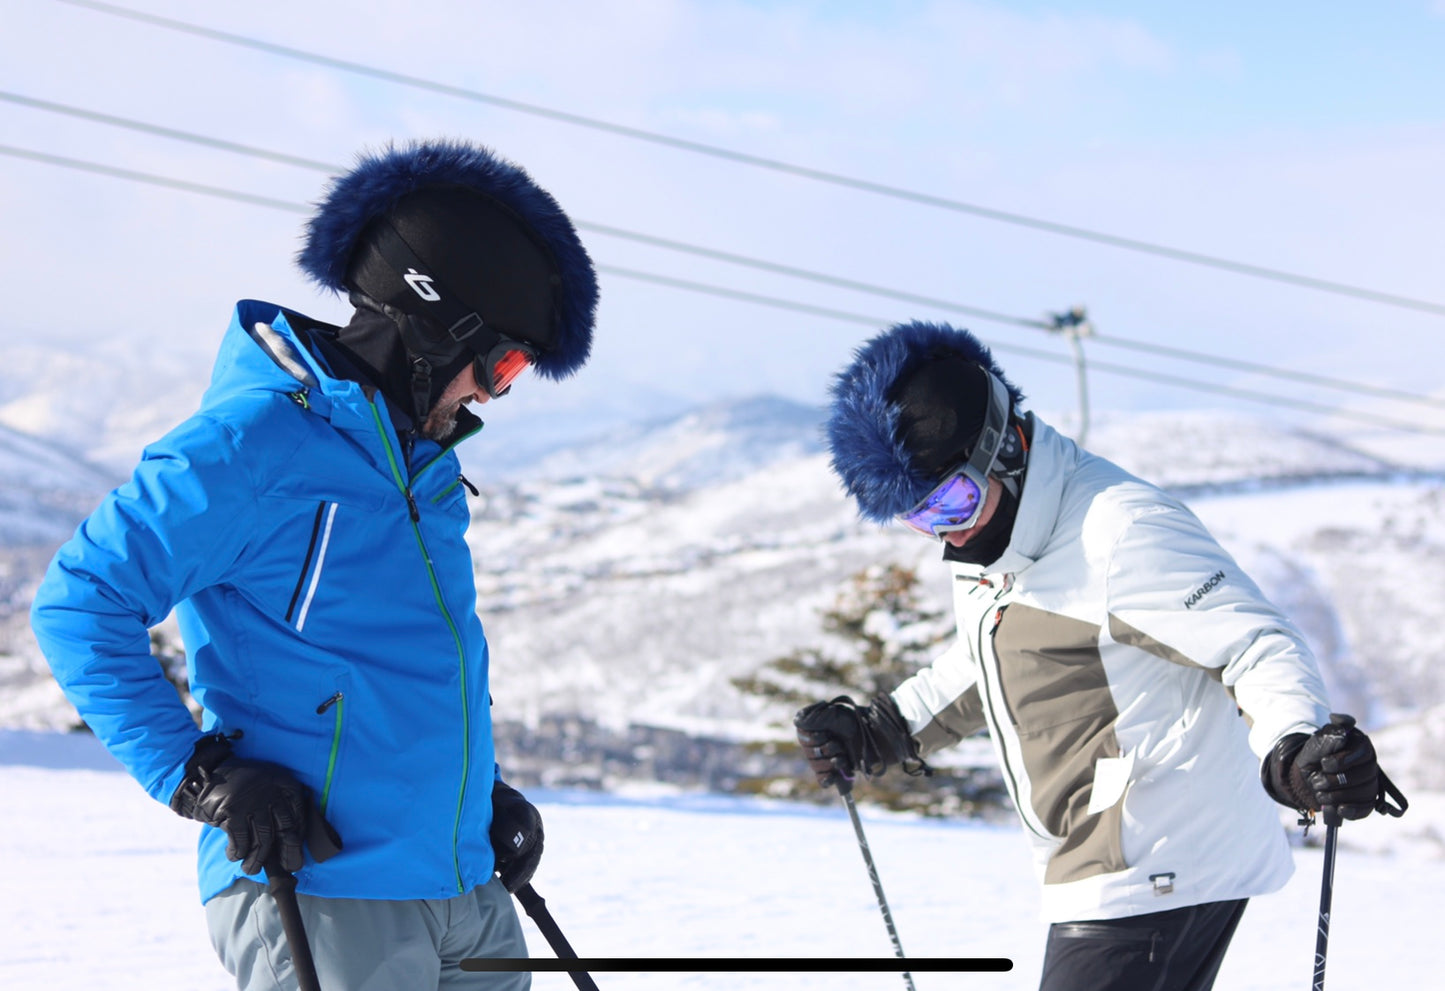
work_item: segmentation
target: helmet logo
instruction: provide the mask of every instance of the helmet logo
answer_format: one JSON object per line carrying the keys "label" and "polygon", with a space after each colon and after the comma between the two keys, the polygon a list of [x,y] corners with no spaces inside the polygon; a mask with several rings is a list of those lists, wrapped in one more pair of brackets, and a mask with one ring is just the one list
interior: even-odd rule
{"label": "helmet logo", "polygon": [[404,280],[417,295],[427,302],[434,302],[440,300],[440,295],[432,285],[433,279],[429,276],[420,273],[414,268],[412,268],[403,276]]}

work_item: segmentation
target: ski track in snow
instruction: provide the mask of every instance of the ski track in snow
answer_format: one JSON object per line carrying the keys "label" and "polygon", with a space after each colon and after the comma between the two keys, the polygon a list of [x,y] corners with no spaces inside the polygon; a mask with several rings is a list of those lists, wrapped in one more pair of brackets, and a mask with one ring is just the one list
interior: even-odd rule
{"label": "ski track in snow", "polygon": [[[762,956],[892,957],[893,952],[851,828],[843,809],[638,788],[621,794],[531,791],[547,825],[547,852],[534,884],[581,957]],[[58,991],[221,991],[232,986],[210,946],[195,886],[194,845],[198,828],[152,800],[87,736],[3,731],[0,750],[0,989]],[[1009,957],[1015,969],[1003,974],[915,974],[917,990],[1035,988],[1044,933],[1025,842],[1017,827],[915,818],[863,809],[867,834],[904,948],[911,956]],[[1442,796],[1411,795],[1416,805],[1404,820],[1344,824],[1337,868],[1326,988],[1423,988],[1437,985],[1434,941],[1445,883],[1445,860],[1427,844],[1402,844],[1390,855],[1368,841],[1442,810]],[[1310,979],[1322,862],[1319,848],[1295,847],[1297,873],[1284,890],[1252,901],[1216,986],[1222,991],[1305,988]],[[902,979],[888,974],[596,974],[600,991],[743,988],[836,991],[903,988]],[[540,974],[533,983],[537,991],[567,991],[574,986],[565,974]],[[529,920],[524,922],[533,956],[553,955]]]}

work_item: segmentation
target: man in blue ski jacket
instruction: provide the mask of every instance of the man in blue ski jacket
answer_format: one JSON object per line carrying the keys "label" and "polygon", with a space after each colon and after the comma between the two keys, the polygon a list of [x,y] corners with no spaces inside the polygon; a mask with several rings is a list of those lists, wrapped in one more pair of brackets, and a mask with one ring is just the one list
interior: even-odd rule
{"label": "man in blue ski jacket", "polygon": [[[267,868],[293,872],[320,982],[326,988],[527,987],[528,975],[460,973],[462,958],[526,956],[520,924],[508,894],[527,883],[541,856],[543,833],[538,811],[498,775],[491,730],[487,644],[476,611],[465,486],[453,447],[482,426],[466,404],[497,398],[527,367],[552,380],[571,376],[589,357],[597,289],[592,264],[564,212],[524,171],[478,146],[442,140],[387,148],[333,181],[310,222],[298,264],[317,284],[348,295],[356,310],[345,327],[327,325],[271,303],[239,302],[198,412],[146,450],[130,481],[111,493],[56,556],[35,598],[31,624],[60,685],[92,730],[155,799],[204,824],[199,845],[200,891],[218,954],[244,991],[298,987],[276,905],[266,893]],[[150,653],[148,631],[174,610],[186,644],[191,691],[205,712],[199,730]]]}

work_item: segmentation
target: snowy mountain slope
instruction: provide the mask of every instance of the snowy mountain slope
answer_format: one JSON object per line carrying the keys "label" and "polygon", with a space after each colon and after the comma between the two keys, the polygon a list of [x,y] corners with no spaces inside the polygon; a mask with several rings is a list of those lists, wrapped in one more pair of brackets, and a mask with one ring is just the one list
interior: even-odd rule
{"label": "snowy mountain slope", "polygon": [[1414,464],[1407,466],[1351,446],[1351,439],[1297,427],[1285,427],[1261,418],[1213,409],[1126,416],[1115,414],[1104,417],[1091,428],[1086,447],[1139,476],[1175,491],[1201,491],[1245,485],[1298,483],[1325,478],[1360,477],[1377,478],[1420,467]]}
{"label": "snowy mountain slope", "polygon": [[[732,470],[735,481],[658,494],[635,478],[524,482],[483,491],[471,535],[478,565],[479,607],[492,640],[499,713],[579,711],[603,720],[630,719],[727,735],[760,733],[759,702],[738,696],[729,680],[819,637],[819,616],[848,575],[870,564],[890,562],[916,568],[936,607],[946,607],[947,586],[936,548],[905,533],[858,523],[820,454],[783,460],[761,471]],[[1434,481],[1402,475],[1400,466],[1344,447],[1332,439],[1236,416],[1164,414],[1120,419],[1098,428],[1096,448],[1143,476],[1159,478],[1186,497],[1267,592],[1296,618],[1322,658],[1339,703],[1366,717],[1392,718],[1426,698],[1441,698],[1442,683],[1429,663],[1428,631],[1441,620],[1441,606],[1428,600],[1444,576],[1436,545],[1445,539],[1445,513]],[[657,441],[674,461],[686,459],[676,434]],[[628,464],[651,465],[653,453],[642,448]],[[1390,574],[1419,575],[1407,591]]]}
{"label": "snowy mountain slope", "polygon": [[162,435],[196,407],[209,379],[209,365],[196,357],[147,349],[141,352],[112,339],[83,350],[29,343],[6,344],[4,363],[0,363],[0,425],[77,453],[81,457],[110,471],[118,479],[125,478],[144,445]]}
{"label": "snowy mountain slope", "polygon": [[115,483],[111,473],[38,439],[0,426],[0,724],[40,722],[46,726],[71,718],[64,701],[35,649],[28,629],[28,612],[33,590],[54,550]]}
{"label": "snowy mountain slope", "polygon": [[[626,477],[650,489],[677,492],[706,484],[735,479],[773,463],[816,453],[822,449],[822,410],[773,396],[757,396],[734,401],[714,403],[673,415],[643,418],[630,423],[605,425],[605,421],[562,442],[534,459],[509,458],[500,471],[489,464],[481,450],[467,450],[463,456],[476,464],[477,478],[515,480],[593,477]],[[509,429],[531,430],[519,424]]]}
{"label": "snowy mountain slope", "polygon": [[0,547],[56,544],[67,537],[79,521],[116,482],[111,472],[91,464],[49,443],[0,425]]}
{"label": "snowy mountain slope", "polygon": [[[768,721],[785,715],[735,691],[730,681],[798,647],[820,641],[820,615],[849,576],[872,563],[897,563],[917,570],[931,605],[946,609],[947,581],[936,546],[904,532],[860,523],[819,451],[818,412],[794,403],[757,399],[712,407],[644,427],[612,430],[604,441],[556,449],[506,480],[482,481],[469,537],[475,556],[481,614],[491,642],[497,719],[531,722],[554,716],[592,720],[619,733],[633,723],[742,740],[772,734]],[[1445,619],[1437,590],[1445,585],[1445,503],[1433,478],[1317,435],[1235,415],[1173,413],[1109,418],[1096,425],[1091,446],[1145,477],[1160,479],[1183,495],[1267,592],[1296,618],[1322,658],[1338,702],[1371,725],[1416,718],[1424,705],[1444,698],[1431,637]],[[31,685],[23,702],[8,692],[0,725],[62,725],[73,716],[48,687]],[[43,667],[30,658],[30,677],[43,679]]]}

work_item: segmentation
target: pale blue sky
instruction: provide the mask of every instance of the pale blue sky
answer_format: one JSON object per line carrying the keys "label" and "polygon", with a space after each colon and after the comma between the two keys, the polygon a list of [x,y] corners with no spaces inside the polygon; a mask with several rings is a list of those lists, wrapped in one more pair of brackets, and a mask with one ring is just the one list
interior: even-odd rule
{"label": "pale blue sky", "polygon": [[[360,0],[198,5],[177,0],[122,0],[122,6],[571,113],[1054,222],[1444,304],[1445,6],[1438,0],[1384,3],[792,3],[629,0],[390,4]],[[388,138],[466,135],[525,165],[577,218],[1027,318],[1084,303],[1103,333],[1423,392],[1441,390],[1443,316],[1334,296],[857,192],[207,40],[51,0],[0,0],[0,90],[334,163]],[[119,339],[205,367],[234,298],[257,295],[332,318],[341,307],[315,294],[290,267],[300,216],[121,181],[0,154],[0,209],[9,235],[0,246],[7,306],[0,341],[85,347]],[[596,359],[575,383],[543,386],[508,406],[517,414],[670,396],[680,402],[771,391],[812,403],[871,327],[661,287],[605,273]],[[323,175],[0,102],[0,144],[305,203],[319,194]],[[820,286],[583,232],[597,262],[892,320],[951,319],[998,343],[1069,353],[1062,340],[934,308]],[[1090,381],[1098,409],[1221,403],[1149,380],[1099,373]],[[1005,360],[1040,408],[1068,408],[1074,399],[1071,368],[1022,356]],[[1248,388],[1287,388],[1226,370],[1148,360],[1095,343],[1090,357]],[[1292,385],[1290,394],[1329,404],[1349,397]]]}

